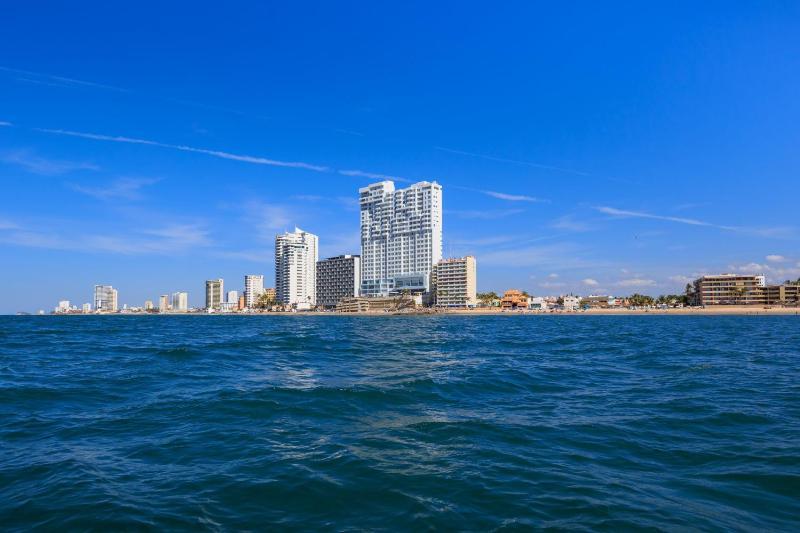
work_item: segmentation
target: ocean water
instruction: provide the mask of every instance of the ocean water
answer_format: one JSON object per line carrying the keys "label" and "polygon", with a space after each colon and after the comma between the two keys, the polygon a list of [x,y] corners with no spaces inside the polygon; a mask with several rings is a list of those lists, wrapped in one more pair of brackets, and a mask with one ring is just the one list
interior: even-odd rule
{"label": "ocean water", "polygon": [[800,527],[800,319],[796,317],[574,316],[416,317],[238,316],[0,317],[0,530],[155,530],[507,530],[532,528],[798,531]]}

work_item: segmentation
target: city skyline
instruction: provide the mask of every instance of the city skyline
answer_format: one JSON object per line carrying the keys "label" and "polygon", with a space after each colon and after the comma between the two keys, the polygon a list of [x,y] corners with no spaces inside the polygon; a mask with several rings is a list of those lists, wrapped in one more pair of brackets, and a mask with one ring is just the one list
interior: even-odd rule
{"label": "city skyline", "polygon": [[[99,26],[93,12],[54,7],[40,32],[27,31],[40,18],[35,6],[19,5],[0,22],[6,53],[0,61],[0,175],[10,201],[0,207],[0,274],[13,282],[0,305],[0,314],[51,308],[59,301],[90,302],[94,284],[110,284],[120,293],[120,308],[186,290],[190,307],[202,307],[205,279],[223,278],[240,291],[245,273],[272,274],[274,234],[300,227],[320,236],[319,258],[360,253],[357,188],[390,178],[400,187],[423,180],[439,182],[446,190],[443,257],[475,256],[480,266],[479,292],[515,287],[536,294],[583,293],[676,293],[699,274],[728,272],[766,275],[771,283],[800,277],[800,247],[792,193],[798,172],[796,91],[800,77],[791,60],[800,50],[792,23],[800,8],[792,4],[718,8],[685,4],[671,7],[640,6],[637,18],[624,9],[589,6],[568,14],[540,6],[503,7],[480,13],[428,5],[429,19],[422,21],[407,12],[387,13],[380,6],[360,17],[358,27],[339,7],[322,7],[301,17],[297,7],[249,7],[224,22],[225,44],[205,42],[202,29],[215,20],[212,12],[185,9],[186,27],[179,32],[161,31],[146,6],[112,28]],[[139,49],[124,63],[103,50]]]}

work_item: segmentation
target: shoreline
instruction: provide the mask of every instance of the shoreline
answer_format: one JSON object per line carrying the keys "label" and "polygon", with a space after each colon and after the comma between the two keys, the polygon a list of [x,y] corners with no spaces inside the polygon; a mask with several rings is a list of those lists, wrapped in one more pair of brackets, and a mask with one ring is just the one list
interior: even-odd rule
{"label": "shoreline", "polygon": [[392,312],[372,311],[356,313],[344,313],[332,311],[272,312],[250,313],[209,313],[197,312],[175,313],[92,313],[88,314],[76,313],[37,315],[4,315],[8,316],[132,316],[232,316],[245,317],[268,316],[337,316],[341,317],[406,316],[582,316],[769,316],[800,316],[800,308],[732,306],[721,306],[695,309],[691,308],[647,309],[593,309],[574,311],[547,311],[525,310],[503,311],[496,309],[460,309],[438,310],[418,310],[402,312]]}

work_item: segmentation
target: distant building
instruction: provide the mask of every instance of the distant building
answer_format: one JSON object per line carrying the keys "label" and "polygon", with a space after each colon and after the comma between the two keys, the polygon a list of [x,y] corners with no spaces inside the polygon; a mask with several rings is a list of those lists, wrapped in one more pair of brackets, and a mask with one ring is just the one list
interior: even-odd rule
{"label": "distant building", "polygon": [[240,295],[237,302],[237,310],[244,310],[246,307],[246,300],[244,295]]}
{"label": "distant building", "polygon": [[59,301],[57,306],[54,310],[55,313],[68,313],[70,310],[70,301],[68,300],[61,300],[63,301]]}
{"label": "distant building", "polygon": [[159,298],[159,312],[164,313],[170,310],[169,300],[169,296],[167,295],[161,295]]}
{"label": "distant building", "polygon": [[285,305],[291,306],[299,309],[308,309],[316,306],[316,265],[318,258],[318,236],[296,228],[294,232],[288,232],[276,236],[275,245],[275,260],[276,294],[277,300]]}
{"label": "distant building", "polygon": [[84,303],[82,306],[82,313],[86,314],[91,313],[92,308],[90,303]]}
{"label": "distant building", "polygon": [[399,296],[381,297],[347,297],[342,299],[336,304],[336,312],[349,313],[382,312],[394,312],[413,309],[419,305],[419,301],[413,297],[408,295],[397,295]]}
{"label": "distant building", "polygon": [[604,295],[590,295],[580,300],[580,307],[596,309],[603,309],[608,308],[613,304],[609,302],[615,302],[615,298]]}
{"label": "distant building", "polygon": [[472,256],[467,256],[463,258],[445,259],[441,260],[434,266],[432,274],[432,282],[434,289],[434,302],[437,307],[477,307],[477,300],[476,259]]}
{"label": "distant building", "polygon": [[118,309],[118,291],[110,285],[94,285],[94,306],[96,311],[101,312],[116,312]]}
{"label": "distant building", "polygon": [[704,276],[694,281],[690,295],[691,303],[699,306],[716,305],[800,305],[800,283],[788,283],[777,285],[767,285],[765,276],[760,275],[718,274],[720,275]]}
{"label": "distant building", "polygon": [[177,311],[184,312],[188,311],[188,292],[175,292],[172,296],[172,306],[173,310]]}
{"label": "distant building", "polygon": [[316,263],[316,275],[317,305],[329,308],[334,308],[341,299],[358,296],[361,276],[361,266],[360,257],[356,255],[343,255],[321,260]]}
{"label": "distant building", "polygon": [[693,286],[694,290],[693,297],[695,305],[742,305],[765,304],[764,291],[766,280],[764,275],[719,274],[719,275],[704,276],[695,280]]}
{"label": "distant building", "polygon": [[510,289],[506,291],[501,299],[501,303],[500,305],[503,310],[507,310],[528,309],[528,297],[521,291],[514,289]]}
{"label": "distant building", "polygon": [[245,306],[249,308],[255,308],[258,300],[264,291],[264,275],[245,275]]}
{"label": "distant building", "polygon": [[205,305],[206,309],[220,309],[223,302],[224,284],[224,279],[217,279],[215,280],[206,280],[206,292]]}
{"label": "distant building", "polygon": [[530,297],[528,306],[530,310],[548,310],[548,304],[547,300],[543,297]]}
{"label": "distant building", "polygon": [[237,305],[238,305],[238,300],[239,296],[238,291],[234,290],[227,291],[225,303],[231,303]]}
{"label": "distant building", "polygon": [[154,309],[154,305],[152,300],[146,300],[144,304],[144,310],[147,311],[151,311]]}
{"label": "distant building", "polygon": [[569,310],[574,311],[579,309],[580,305],[581,297],[574,295],[565,295],[561,297],[563,301],[562,305],[565,310]]}
{"label": "distant building", "polygon": [[383,181],[359,189],[361,242],[361,282],[360,295],[365,296],[383,296],[405,292],[429,292],[431,272],[434,266],[442,257],[442,186],[435,182],[420,182],[403,189],[395,190],[394,181]]}
{"label": "distant building", "polygon": [[276,301],[276,289],[274,288],[265,288],[263,294],[268,300],[272,301]]}

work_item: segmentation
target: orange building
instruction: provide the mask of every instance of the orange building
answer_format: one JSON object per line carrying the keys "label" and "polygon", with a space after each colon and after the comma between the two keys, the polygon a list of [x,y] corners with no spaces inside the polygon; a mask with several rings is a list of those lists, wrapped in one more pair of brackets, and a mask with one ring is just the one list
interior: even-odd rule
{"label": "orange building", "polygon": [[527,309],[528,305],[528,297],[524,295],[521,291],[514,289],[509,289],[504,294],[501,300],[501,308],[504,310]]}

